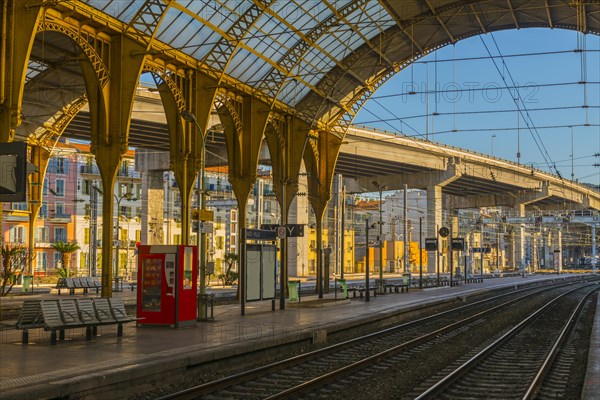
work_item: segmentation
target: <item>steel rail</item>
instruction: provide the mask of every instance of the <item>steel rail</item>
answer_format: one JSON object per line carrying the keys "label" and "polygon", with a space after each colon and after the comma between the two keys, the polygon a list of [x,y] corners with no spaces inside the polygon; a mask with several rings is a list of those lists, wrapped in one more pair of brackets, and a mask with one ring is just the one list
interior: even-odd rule
{"label": "steel rail", "polygon": [[[445,389],[462,376],[483,359],[500,346],[504,344],[533,321],[538,315],[542,313],[548,308],[564,297],[578,290],[582,289],[582,286],[568,291],[562,294],[546,304],[500,337],[473,356],[468,360],[424,392],[419,395],[415,400],[436,399]],[[590,292],[591,293],[600,289],[600,287]],[[587,286],[598,285],[596,283]]]}
{"label": "steel rail", "polygon": [[562,330],[559,336],[545,359],[538,372],[532,381],[525,394],[523,395],[522,400],[527,400],[532,399],[534,395],[541,386],[543,381],[551,367],[559,351],[567,338],[577,319],[580,315],[584,305],[591,296],[594,293],[600,289],[593,291],[591,291],[585,296],[580,301]]}
{"label": "steel rail", "polygon": [[524,299],[538,294],[542,292],[573,284],[575,282],[567,281],[560,285],[545,285],[541,287],[527,288],[495,296],[466,305],[398,325],[345,341],[320,349],[292,357],[266,365],[199,385],[171,394],[159,398],[158,400],[196,398],[200,394],[206,394],[214,392],[265,374],[274,371],[280,371],[287,367],[311,360],[361,343],[415,326],[420,326],[425,322],[429,322],[448,315],[459,313],[471,308],[522,292],[530,292],[456,322],[435,330],[429,334],[423,335],[395,346],[382,352],[350,364],[344,367],[281,392],[268,398],[272,399],[281,398],[289,395],[323,383],[349,371],[360,368],[369,363],[395,352],[401,351],[408,347],[415,346],[439,335],[483,317]]}

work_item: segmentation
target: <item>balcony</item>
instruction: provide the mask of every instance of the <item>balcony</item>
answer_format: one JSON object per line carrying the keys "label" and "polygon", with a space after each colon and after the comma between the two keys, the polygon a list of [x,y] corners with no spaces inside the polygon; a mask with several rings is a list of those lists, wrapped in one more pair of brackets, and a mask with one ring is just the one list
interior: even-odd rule
{"label": "balcony", "polygon": [[49,222],[60,223],[67,223],[71,222],[71,214],[65,213],[49,213],[48,218]]}
{"label": "balcony", "polygon": [[99,175],[99,171],[97,167],[95,169],[93,165],[80,165],[80,173],[85,174],[90,174]]}

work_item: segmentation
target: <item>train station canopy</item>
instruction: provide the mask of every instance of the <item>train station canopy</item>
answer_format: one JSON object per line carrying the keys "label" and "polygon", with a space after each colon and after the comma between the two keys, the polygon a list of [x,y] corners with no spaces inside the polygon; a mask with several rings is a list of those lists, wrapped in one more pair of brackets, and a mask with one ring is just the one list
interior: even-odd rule
{"label": "train station canopy", "polygon": [[[173,57],[167,62],[187,64],[217,79],[219,84],[255,96],[279,109],[300,112],[308,122],[320,122],[327,126],[339,124],[348,125],[366,100],[390,77],[417,59],[441,47],[472,36],[499,30],[538,27],[574,29],[584,33],[600,34],[600,5],[599,1],[528,0],[470,0],[289,0],[283,1],[245,0],[81,0],[51,2],[57,10],[68,10],[74,18],[87,19],[86,23],[98,29],[110,27],[132,37],[148,40],[157,57],[166,50],[182,57]],[[68,93],[76,86],[62,72],[70,69],[69,58],[76,59],[76,54],[56,33],[38,34],[30,62],[28,78],[33,78],[43,71],[54,87],[66,93],[55,97],[57,102],[69,102],[78,97]],[[44,70],[51,67],[62,70],[54,75]],[[43,108],[57,105],[42,104]]]}

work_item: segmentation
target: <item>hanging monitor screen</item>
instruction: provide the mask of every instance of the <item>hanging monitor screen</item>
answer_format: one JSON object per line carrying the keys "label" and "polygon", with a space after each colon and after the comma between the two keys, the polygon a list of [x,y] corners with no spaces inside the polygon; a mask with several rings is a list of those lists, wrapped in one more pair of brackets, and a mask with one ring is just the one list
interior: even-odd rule
{"label": "hanging monitor screen", "polygon": [[19,202],[26,201],[27,164],[26,159],[27,147],[25,142],[16,142],[12,143],[3,143],[0,147],[0,202]]}

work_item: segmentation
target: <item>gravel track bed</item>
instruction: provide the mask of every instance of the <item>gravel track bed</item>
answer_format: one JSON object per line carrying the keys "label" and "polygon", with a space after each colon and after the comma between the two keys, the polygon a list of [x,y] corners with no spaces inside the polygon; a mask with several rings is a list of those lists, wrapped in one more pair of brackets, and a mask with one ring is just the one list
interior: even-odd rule
{"label": "gravel track bed", "polygon": [[[225,360],[218,361],[203,365],[190,371],[183,381],[147,392],[143,395],[139,394],[128,398],[133,399],[148,399],[165,395],[174,391],[215,380],[216,379],[252,368],[264,365],[265,363],[287,358],[294,355],[300,354],[375,331],[379,329],[379,324],[372,324],[328,335],[328,344],[316,345],[307,342],[266,350],[260,352]],[[402,313],[398,319],[400,323],[421,317],[457,307],[463,303],[457,300],[414,312]],[[503,292],[508,293],[515,293],[512,289],[488,293],[468,296],[469,302],[495,296]],[[360,384],[357,392],[353,391],[353,395],[357,398],[372,396],[372,388]],[[423,369],[421,360],[416,364],[412,358],[408,361],[414,374],[407,373],[408,378],[412,375],[421,375],[417,372]],[[457,350],[452,352],[454,358],[466,350],[452,343],[449,347]],[[408,383],[405,388],[414,387],[414,383]],[[413,377],[407,382],[413,382],[417,379]],[[463,334],[469,335],[468,328]],[[539,290],[535,287],[527,290]],[[494,328],[490,328],[490,332],[494,332]],[[245,398],[249,398],[245,392]]]}

